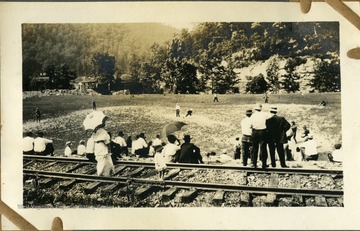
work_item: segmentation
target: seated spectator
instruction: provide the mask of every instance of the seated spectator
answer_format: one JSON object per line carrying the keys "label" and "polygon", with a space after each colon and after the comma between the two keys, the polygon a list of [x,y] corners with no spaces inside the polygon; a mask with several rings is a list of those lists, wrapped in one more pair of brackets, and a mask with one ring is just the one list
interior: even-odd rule
{"label": "seated spectator", "polygon": [[144,133],[139,133],[141,134],[137,135],[137,139],[136,140],[132,142],[132,154],[133,154],[139,157],[147,157],[149,152],[149,148],[147,142],[146,144],[145,138],[146,138]]}
{"label": "seated spectator", "polygon": [[77,148],[77,155],[83,156],[84,154],[85,156],[86,151],[85,142],[84,140],[80,140],[79,143],[79,144]]}
{"label": "seated spectator", "polygon": [[239,138],[240,137],[236,137],[234,147],[234,159],[240,159],[241,155],[241,142]]}
{"label": "seated spectator", "polygon": [[301,149],[298,147],[296,147],[293,157],[294,161],[301,162],[299,161],[304,161],[304,158],[301,152]]}
{"label": "seated spectator", "polygon": [[66,145],[64,152],[64,154],[66,157],[70,157],[72,154],[71,145],[71,141],[67,141],[65,145]]}
{"label": "seated spectator", "polygon": [[154,157],[155,153],[155,148],[153,147],[153,143],[151,140],[148,144],[149,150],[148,156],[150,157]]}
{"label": "seated spectator", "polygon": [[160,136],[161,135],[157,134],[155,139],[153,140],[152,141],[152,145],[154,148],[155,149],[160,146],[162,146],[162,139],[161,141]]}
{"label": "seated spectator", "polygon": [[174,143],[178,140],[177,139],[174,135],[169,135],[168,137],[167,135],[168,142],[164,147],[162,151],[162,155],[164,156],[165,160],[166,163],[175,162],[177,162],[179,152],[178,152],[180,149],[180,147]]}
{"label": "seated spectator", "polygon": [[195,164],[204,163],[202,159],[202,157],[200,153],[200,148],[195,145],[196,144],[190,143],[191,139],[191,136],[189,135],[185,135],[183,139],[184,139],[184,143],[181,145],[180,150],[179,162],[182,163],[191,163]]}
{"label": "seated spectator", "polygon": [[304,127],[303,125],[303,132],[301,136],[302,140],[302,142],[304,142],[308,140],[308,136],[310,133],[310,132],[305,125]]}
{"label": "seated spectator", "polygon": [[123,139],[124,135],[123,131],[119,131],[118,135],[114,140],[114,142],[118,144],[120,149],[119,151],[121,155],[122,154],[128,155],[128,151],[127,144],[124,138]]}
{"label": "seated spectator", "polygon": [[311,160],[316,160],[318,159],[317,144],[313,139],[313,137],[310,133],[308,136],[308,140],[303,143],[299,144],[300,149],[301,147],[301,151],[303,155],[303,156],[306,161]]}
{"label": "seated spectator", "polygon": [[126,140],[126,144],[128,148],[132,148],[132,144],[133,140],[132,142],[132,136],[130,136],[132,135],[128,136]]}
{"label": "seated spectator", "polygon": [[112,136],[111,132],[108,132],[109,138],[110,136],[110,141],[109,145],[110,149],[112,162],[115,163],[118,159],[119,157],[120,159],[120,145],[112,140]]}
{"label": "seated spectator", "polygon": [[33,155],[34,153],[34,142],[33,133],[31,132],[27,132],[26,131],[25,136],[23,139],[23,154],[29,155]]}
{"label": "seated spectator", "polygon": [[328,155],[330,162],[335,163],[339,163],[343,162],[343,156],[342,145],[340,144],[335,144],[334,149],[335,147],[335,149],[332,154],[329,153]]}
{"label": "seated spectator", "polygon": [[37,134],[37,138],[35,138],[34,143],[34,151],[36,155],[53,155],[54,149],[53,145],[53,141],[49,139],[43,138],[44,133],[41,131],[40,130]]}

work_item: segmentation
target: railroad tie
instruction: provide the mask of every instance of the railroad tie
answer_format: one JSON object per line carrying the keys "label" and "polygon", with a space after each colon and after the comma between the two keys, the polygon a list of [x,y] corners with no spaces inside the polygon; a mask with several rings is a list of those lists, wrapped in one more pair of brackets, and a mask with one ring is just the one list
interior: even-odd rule
{"label": "railroad tie", "polygon": [[300,175],[294,175],[292,181],[292,187],[297,189],[301,188],[301,179]]}
{"label": "railroad tie", "polygon": [[112,183],[114,184],[107,185],[104,189],[105,192],[112,192],[118,188],[119,186],[120,188],[120,184],[118,183]]}
{"label": "railroad tie", "polygon": [[89,184],[84,187],[84,192],[88,194],[90,194],[94,192],[102,183],[103,182],[93,182]]}
{"label": "railroad tie", "polygon": [[69,180],[60,185],[59,188],[63,190],[67,190],[71,188],[76,182],[76,179],[72,179],[74,180]]}
{"label": "railroad tie", "polygon": [[216,192],[212,200],[212,203],[217,206],[221,206],[224,200],[224,198],[225,192],[222,190],[220,190]]}
{"label": "railroad tie", "polygon": [[300,195],[294,194],[296,195],[292,195],[292,206],[303,206],[304,204],[304,199],[302,195]]}
{"label": "railroad tie", "polygon": [[275,204],[276,200],[276,194],[274,193],[268,193],[264,202],[265,202],[265,204],[269,206],[273,206]]}
{"label": "railroad tie", "polygon": [[245,207],[251,206],[250,205],[250,194],[247,192],[241,192],[240,195],[240,206]]}
{"label": "railroad tie", "polygon": [[72,168],[71,168],[65,172],[67,172],[69,173],[79,168],[84,166],[86,164],[82,163],[78,163],[77,165]]}
{"label": "railroad tie", "polygon": [[315,198],[315,202],[316,206],[321,207],[327,207],[327,202],[325,197],[323,196],[316,196]]}
{"label": "railroad tie", "polygon": [[337,198],[337,199],[341,206],[343,206],[343,197],[341,197]]}
{"label": "railroad tie", "polygon": [[57,180],[53,178],[43,178],[45,179],[41,179],[39,182],[39,185],[42,187],[48,187],[57,182]]}
{"label": "railroad tie", "polygon": [[158,188],[153,186],[146,186],[136,189],[135,194],[136,197],[140,199],[144,199],[145,198],[152,193],[158,190]]}
{"label": "railroad tie", "polygon": [[171,187],[173,188],[170,188],[163,193],[162,196],[162,202],[166,203],[167,202],[168,202],[174,198],[176,194],[176,193],[178,190],[179,189],[175,187]]}
{"label": "railroad tie", "polygon": [[279,180],[278,175],[279,174],[273,173],[272,172],[270,176],[269,187],[274,188],[278,188],[279,184]]}
{"label": "railroad tie", "polygon": [[118,165],[115,167],[114,174],[115,175],[117,175],[118,174],[126,168],[126,166],[122,165]]}
{"label": "railroad tie", "polygon": [[180,197],[180,201],[183,203],[190,203],[197,195],[197,190],[195,189],[191,189],[189,190],[184,192]]}
{"label": "railroad tie", "polygon": [[134,177],[140,174],[144,169],[144,167],[140,167],[136,169],[128,174],[128,177]]}
{"label": "railroad tie", "polygon": [[178,167],[177,169],[173,169],[168,172],[169,173],[164,176],[164,180],[170,179],[171,178],[177,175],[180,171],[180,170]]}

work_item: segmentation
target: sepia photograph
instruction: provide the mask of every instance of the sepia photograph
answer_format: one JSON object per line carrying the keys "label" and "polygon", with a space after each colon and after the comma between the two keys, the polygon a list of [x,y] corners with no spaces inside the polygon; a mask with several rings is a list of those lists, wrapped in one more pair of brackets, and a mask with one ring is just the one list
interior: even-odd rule
{"label": "sepia photograph", "polygon": [[341,125],[341,84],[339,46],[339,22],[203,22],[190,24],[188,28],[176,28],[169,23],[107,24],[22,24],[24,164],[24,207],[213,207],[273,207],[312,206],[343,207],[343,185]]}
{"label": "sepia photograph", "polygon": [[[3,4],[1,30],[1,200],[39,230],[50,229],[54,217],[60,218],[66,230],[145,230],[190,230],[349,229],[359,228],[357,209],[359,205],[357,180],[360,157],[356,154],[360,147],[357,136],[360,125],[357,117],[360,105],[356,94],[360,86],[358,61],[347,56],[348,51],[360,45],[360,35],[354,26],[325,3],[313,3],[310,13],[302,14],[299,3],[211,2],[117,2],[111,3],[9,3]],[[13,231],[17,225],[2,217],[2,227]],[[360,10],[358,4],[348,4],[356,13]]]}

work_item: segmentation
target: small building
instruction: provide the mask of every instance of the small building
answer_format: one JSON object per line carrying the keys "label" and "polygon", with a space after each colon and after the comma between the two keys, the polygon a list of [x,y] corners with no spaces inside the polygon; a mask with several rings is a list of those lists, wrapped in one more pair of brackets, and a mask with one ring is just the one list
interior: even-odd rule
{"label": "small building", "polygon": [[81,76],[83,77],[78,77],[72,81],[72,83],[75,89],[81,92],[84,92],[89,89],[93,89],[97,87],[98,83],[98,82],[95,77],[91,77]]}

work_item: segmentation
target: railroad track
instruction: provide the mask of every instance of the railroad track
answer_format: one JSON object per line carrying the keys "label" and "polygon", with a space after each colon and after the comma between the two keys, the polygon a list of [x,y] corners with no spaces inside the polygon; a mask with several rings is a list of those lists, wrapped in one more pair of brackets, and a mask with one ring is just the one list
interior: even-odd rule
{"label": "railroad track", "polygon": [[[96,176],[96,164],[85,159],[75,158],[32,156],[24,155],[24,179],[35,179],[39,188],[57,188],[64,191],[70,190],[76,185],[82,185],[80,191],[86,194],[95,194],[100,191],[100,195],[114,194],[126,197],[128,201],[145,201],[149,198],[160,197],[160,206],[177,201],[177,205],[192,204],[200,203],[201,200],[207,200],[207,206],[219,205],[228,206],[235,204],[242,206],[343,206],[343,172],[339,170],[284,168],[256,169],[245,167],[220,165],[175,164],[169,164],[164,180],[158,179],[154,168],[154,164],[150,162],[118,161],[115,166],[115,174],[110,177]],[[146,201],[145,203],[139,206],[146,206]]]}

